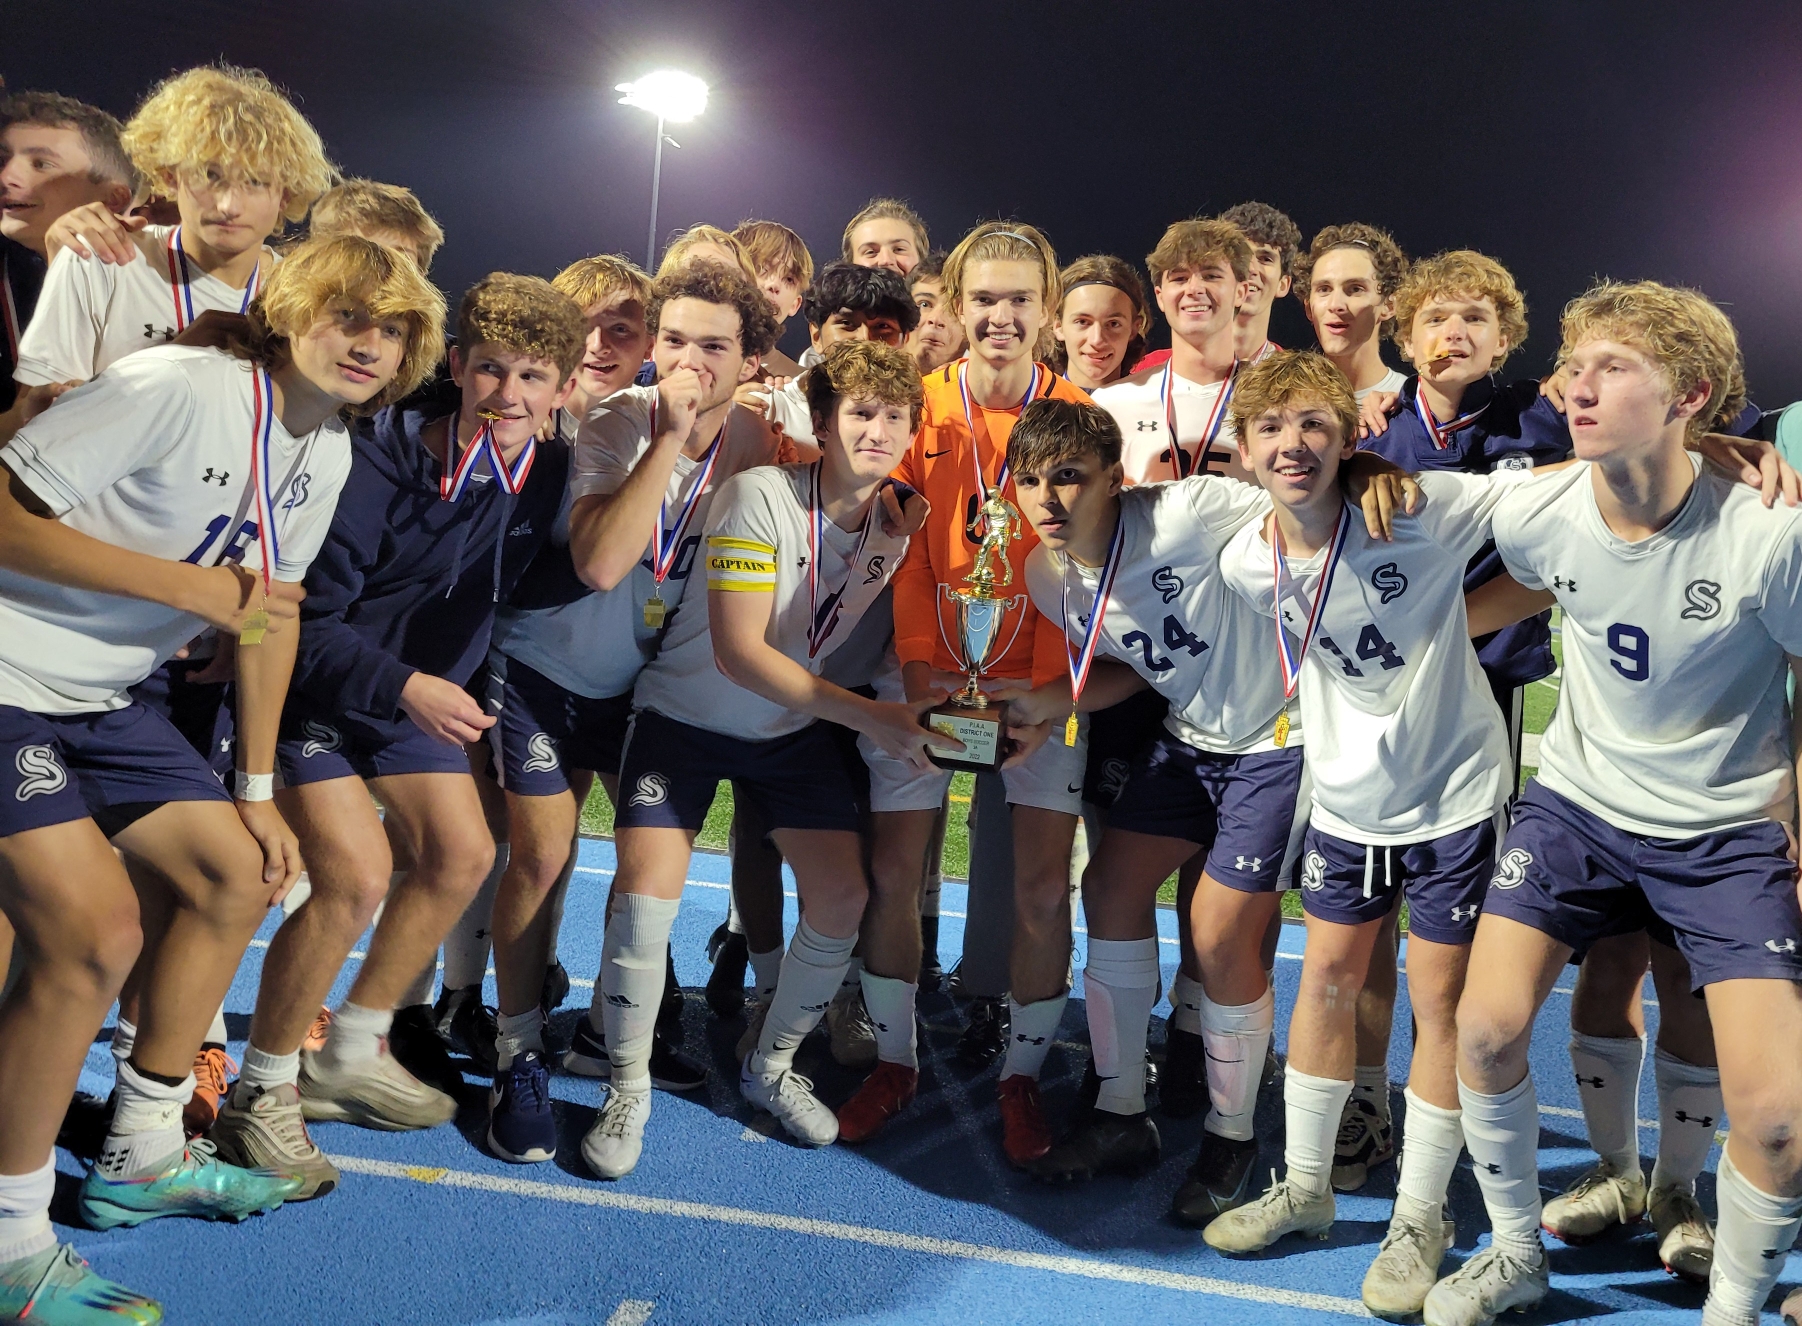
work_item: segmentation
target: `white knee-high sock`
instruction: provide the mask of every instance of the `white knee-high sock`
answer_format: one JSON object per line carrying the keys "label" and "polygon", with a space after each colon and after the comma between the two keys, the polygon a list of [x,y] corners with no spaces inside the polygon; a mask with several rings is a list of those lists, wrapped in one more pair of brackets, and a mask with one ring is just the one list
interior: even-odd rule
{"label": "white knee-high sock", "polygon": [[227,1044],[229,1035],[225,1020],[225,1008],[222,1002],[217,1010],[205,1036],[203,1044],[223,1046]]}
{"label": "white knee-high sock", "polygon": [[1291,1063],[1286,1069],[1284,1089],[1286,1128],[1285,1154],[1286,1178],[1291,1187],[1309,1196],[1318,1198],[1329,1191],[1334,1146],[1340,1119],[1353,1086],[1350,1081],[1316,1077],[1298,1071]]}
{"label": "white knee-high sock", "polygon": [[1703,1313],[1703,1326],[1756,1326],[1758,1315],[1784,1267],[1786,1258],[1802,1226],[1802,1197],[1783,1198],[1762,1191],[1750,1184],[1725,1153],[1717,1170],[1717,1219],[1709,1291]]}
{"label": "white knee-high sock", "polygon": [[1702,1169],[1724,1115],[1719,1069],[1689,1064],[1660,1049],[1655,1053],[1654,1064],[1661,1128],[1652,1178],[1653,1188],[1679,1185],[1691,1192]]}
{"label": "white knee-high sock", "polygon": [[729,892],[728,897],[728,914],[726,923],[729,934],[743,936],[745,933],[742,920],[734,899]]}
{"label": "white knee-high sock", "polygon": [[1391,1122],[1390,1090],[1386,1064],[1373,1065],[1355,1065],[1352,1095],[1372,1106],[1385,1124]]}
{"label": "white knee-high sock", "polygon": [[1206,999],[1205,992],[1200,982],[1188,977],[1179,969],[1174,978],[1170,994],[1170,1027],[1194,1035],[1201,1035],[1203,1031],[1203,1005]]}
{"label": "white knee-high sock", "polygon": [[1010,1039],[1001,1074],[1002,1079],[1016,1075],[1038,1078],[1062,1017],[1067,1000],[1067,991],[1048,999],[1024,1005],[1010,999]]}
{"label": "white knee-high sock", "polygon": [[1538,1185],[1537,1154],[1539,1123],[1536,1091],[1530,1073],[1518,1086],[1495,1096],[1477,1092],[1458,1082],[1465,1141],[1492,1225],[1492,1243],[1534,1264],[1542,1254],[1539,1236],[1541,1201]]}
{"label": "white knee-high sock", "polygon": [[856,934],[840,938],[820,934],[802,916],[781,967],[781,973],[756,1050],[750,1057],[751,1072],[770,1076],[789,1070],[800,1042],[818,1024],[839,987],[856,941]]}
{"label": "white knee-high sock", "polygon": [[1196,992],[1200,999],[1200,1030],[1206,1053],[1206,1071],[1211,1107],[1204,1126],[1215,1135],[1231,1140],[1248,1141],[1253,1135],[1253,1122],[1258,1088],[1274,1024],[1274,988],[1269,986],[1259,999],[1241,1006],[1220,1006],[1207,999],[1197,983]]}
{"label": "white knee-high sock", "polygon": [[1411,1089],[1404,1089],[1407,1112],[1398,1185],[1397,1212],[1423,1221],[1437,1218],[1445,1202],[1449,1183],[1464,1144],[1461,1110],[1442,1108],[1420,1099]]}
{"label": "white knee-high sock", "polygon": [[48,1214],[55,1187],[55,1159],[53,1151],[40,1168],[22,1175],[0,1175],[0,1266],[34,1256],[55,1245],[57,1240]]}
{"label": "white knee-high sock", "polygon": [[918,1069],[915,1014],[917,983],[880,976],[865,968],[861,971],[861,984],[866,1010],[871,1020],[880,1060]]}
{"label": "white knee-high sock", "polygon": [[496,1043],[497,1065],[501,1070],[510,1067],[516,1057],[528,1051],[544,1052],[543,1036],[544,1016],[543,1009],[536,1005],[516,1017],[498,1013]]}
{"label": "white knee-high sock", "polygon": [[749,961],[752,968],[756,998],[765,1001],[773,997],[780,975],[784,949],[779,948],[763,953],[753,951],[749,953]]}
{"label": "white knee-high sock", "polygon": [[1637,1107],[1646,1042],[1641,1037],[1605,1038],[1573,1033],[1569,1049],[1591,1146],[1600,1158],[1611,1163],[1619,1173],[1639,1170]]}
{"label": "white knee-high sock", "polygon": [[1088,1019],[1096,1074],[1100,1080],[1096,1108],[1111,1113],[1134,1116],[1145,1112],[1145,1052],[1150,1014],[1159,997],[1158,939],[1154,937],[1134,940],[1103,940],[1090,937],[1084,974]]}
{"label": "white knee-high sock", "polygon": [[847,998],[861,989],[861,978],[863,970],[863,959],[853,954],[847,961],[844,973],[841,978],[839,994]]}
{"label": "white knee-high sock", "polygon": [[616,894],[611,906],[603,944],[601,978],[596,992],[603,1016],[603,1027],[612,1067],[613,1089],[634,1094],[649,1091],[649,1056],[657,1017],[664,991],[668,943],[680,902],[642,895]]}
{"label": "white knee-high sock", "polygon": [[121,1062],[116,1083],[116,1110],[95,1168],[107,1179],[117,1180],[158,1172],[183,1152],[186,1142],[181,1113],[193,1093],[197,1081],[191,1072],[180,1085],[167,1085],[139,1072],[129,1061]]}
{"label": "white knee-high sock", "polygon": [[475,896],[446,936],[443,947],[443,987],[446,991],[483,984],[489,960],[493,904],[498,886],[510,859],[510,845],[497,844],[494,865]]}
{"label": "white knee-high sock", "polygon": [[136,1026],[122,1015],[116,1019],[115,1031],[111,1041],[111,1053],[115,1060],[115,1066],[128,1062],[135,1047]]}

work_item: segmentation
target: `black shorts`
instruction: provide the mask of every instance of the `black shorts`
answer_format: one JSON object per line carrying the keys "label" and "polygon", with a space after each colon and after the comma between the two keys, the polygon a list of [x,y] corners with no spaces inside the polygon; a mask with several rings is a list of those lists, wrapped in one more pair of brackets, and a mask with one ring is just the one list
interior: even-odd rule
{"label": "black shorts", "polygon": [[631,692],[598,700],[571,692],[522,662],[491,651],[486,668],[479,675],[488,679],[484,706],[498,721],[487,731],[501,788],[525,796],[555,796],[571,789],[566,770],[575,769],[610,775],[618,773],[631,713]]}
{"label": "black shorts", "polygon": [[1164,720],[1168,712],[1168,702],[1161,694],[1149,689],[1137,693],[1117,705],[1089,714],[1087,755],[1081,800],[1106,808],[1113,806],[1139,758],[1165,733]]}

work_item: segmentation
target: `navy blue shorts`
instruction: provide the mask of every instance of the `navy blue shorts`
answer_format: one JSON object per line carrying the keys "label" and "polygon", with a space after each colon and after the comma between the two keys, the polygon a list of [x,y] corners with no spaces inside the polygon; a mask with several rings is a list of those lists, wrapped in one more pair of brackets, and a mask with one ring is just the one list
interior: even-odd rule
{"label": "navy blue shorts", "polygon": [[1106,808],[1114,806],[1136,762],[1165,731],[1164,719],[1168,712],[1168,700],[1153,690],[1143,690],[1114,706],[1089,714],[1087,758],[1081,800]]}
{"label": "navy blue shorts", "polygon": [[400,736],[385,740],[375,739],[346,730],[331,719],[316,716],[292,702],[284,709],[276,749],[276,762],[286,788],[353,776],[365,779],[421,773],[470,773],[469,757],[463,747],[440,741],[417,728],[408,717],[400,720]]}
{"label": "navy blue shorts", "polygon": [[1302,747],[1241,755],[1218,755],[1198,750],[1166,731],[1139,758],[1106,819],[1109,828],[1196,842],[1208,853],[1206,871],[1217,882],[1245,892],[1269,892],[1281,889],[1281,868],[1294,820],[1305,758]]}
{"label": "navy blue shorts", "polygon": [[142,703],[116,710],[75,714],[41,714],[8,705],[0,709],[0,837],[91,817],[109,838],[165,803],[180,801],[231,801],[218,777],[167,719]]}
{"label": "navy blue shorts", "polygon": [[1496,859],[1496,825],[1491,819],[1421,843],[1370,846],[1338,838],[1309,827],[1299,868],[1303,907],[1309,916],[1340,924],[1358,925],[1385,917],[1405,894],[1409,908],[1409,933],[1431,942],[1451,945],[1470,944]]}
{"label": "navy blue shorts", "polygon": [[522,662],[492,651],[483,674],[488,682],[484,708],[498,719],[488,733],[501,788],[525,796],[557,796],[571,789],[565,769],[587,770],[609,775],[618,773],[631,713],[631,692],[603,699],[585,697],[569,691]]}
{"label": "navy blue shorts", "polygon": [[187,678],[211,665],[211,659],[171,659],[129,692],[133,700],[141,702],[165,717],[223,780],[231,776],[234,768],[233,748],[235,740],[234,700],[230,683],[194,683]]}
{"label": "navy blue shorts", "polygon": [[1802,980],[1802,911],[1797,902],[1797,864],[1787,858],[1788,838],[1780,824],[1766,822],[1675,840],[1649,837],[1618,830],[1587,810],[1531,780],[1514,806],[1512,822],[1484,905],[1488,912],[1521,922],[1580,952],[1600,939],[1643,929],[1682,952],[1690,965],[1695,992],[1716,981],[1746,978]]}
{"label": "navy blue shorts", "polygon": [[640,709],[633,715],[621,768],[616,828],[670,827],[699,832],[721,780],[732,780],[736,796],[750,800],[765,832],[783,829],[858,831],[863,817],[855,787],[830,724],[816,721],[800,731],[766,741],[746,741],[681,723],[653,711]]}

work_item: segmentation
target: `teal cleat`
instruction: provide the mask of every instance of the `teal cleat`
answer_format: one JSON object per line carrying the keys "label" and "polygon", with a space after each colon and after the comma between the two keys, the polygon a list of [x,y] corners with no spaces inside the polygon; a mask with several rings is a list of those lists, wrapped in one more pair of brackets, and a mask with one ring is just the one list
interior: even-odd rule
{"label": "teal cleat", "polygon": [[163,1308],[157,1302],[98,1276],[68,1244],[59,1244],[32,1257],[0,1265],[0,1320],[40,1323],[44,1326],[151,1326],[164,1320]]}
{"label": "teal cleat", "polygon": [[198,1138],[190,1140],[184,1153],[158,1175],[116,1181],[103,1176],[97,1167],[89,1171],[82,1185],[79,1208],[86,1223],[99,1230],[136,1225],[162,1216],[191,1216],[204,1219],[237,1221],[277,1208],[306,1185],[303,1178],[269,1170],[241,1168],[218,1160],[212,1142]]}

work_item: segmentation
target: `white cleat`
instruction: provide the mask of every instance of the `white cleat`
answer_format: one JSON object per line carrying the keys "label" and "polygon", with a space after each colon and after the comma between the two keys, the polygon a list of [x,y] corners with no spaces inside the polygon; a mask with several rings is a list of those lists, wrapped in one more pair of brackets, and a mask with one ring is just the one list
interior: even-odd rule
{"label": "white cleat", "polygon": [[422,1130],[449,1122],[457,1113],[457,1102],[443,1092],[417,1079],[389,1053],[385,1044],[379,1054],[343,1065],[335,1064],[321,1052],[301,1051],[298,1084],[302,1117],[311,1122],[347,1122],[368,1128],[386,1131]]}
{"label": "white cleat", "polygon": [[774,1074],[754,1072],[751,1067],[751,1056],[747,1056],[741,1069],[740,1087],[742,1096],[751,1104],[774,1115],[789,1134],[802,1144],[815,1147],[831,1145],[837,1140],[839,1127],[836,1115],[813,1095],[811,1081],[797,1074],[791,1069]]}
{"label": "white cleat", "polygon": [[599,1118],[583,1139],[580,1152],[591,1171],[602,1179],[618,1179],[632,1172],[642,1154],[644,1130],[651,1111],[650,1091],[628,1093],[610,1088]]}
{"label": "white cleat", "polygon": [[1708,1282],[1714,1250],[1714,1231],[1693,1194],[1685,1187],[1672,1185],[1652,1190],[1647,1205],[1648,1213],[1658,1235],[1660,1260],[1669,1273],[1704,1285]]}
{"label": "white cleat", "polygon": [[1286,1180],[1277,1180],[1273,1170],[1272,1184],[1262,1196],[1215,1218],[1203,1231],[1204,1240],[1217,1251],[1240,1254],[1262,1251],[1290,1233],[1300,1233],[1324,1240],[1330,1232],[1336,1213],[1335,1199],[1331,1188],[1318,1197],[1309,1197],[1292,1188]]}
{"label": "white cleat", "polygon": [[1647,1186],[1644,1174],[1636,1167],[1629,1171],[1617,1171],[1610,1161],[1602,1159],[1564,1192],[1544,1205],[1541,1223],[1544,1230],[1567,1244],[1581,1244],[1594,1239],[1616,1225],[1628,1225],[1640,1220],[1646,1211]]}
{"label": "white cleat", "polygon": [[1427,1296],[1437,1281],[1440,1264],[1455,1240],[1455,1224],[1439,1217],[1423,1223],[1398,1213],[1394,1214],[1377,1256],[1365,1276],[1362,1287],[1362,1302],[1372,1314],[1386,1318],[1412,1317],[1419,1314]]}
{"label": "white cleat", "polygon": [[1502,1311],[1523,1311],[1541,1302],[1549,1291],[1549,1261],[1542,1247],[1533,1263],[1507,1251],[1491,1246],[1473,1255],[1462,1267],[1437,1283],[1427,1295],[1423,1308],[1424,1326],[1489,1326]]}

